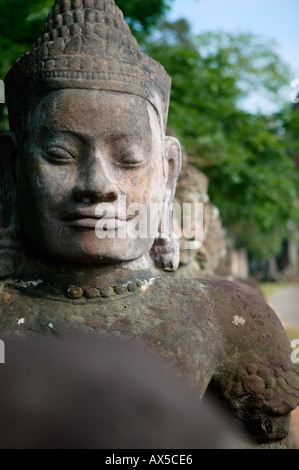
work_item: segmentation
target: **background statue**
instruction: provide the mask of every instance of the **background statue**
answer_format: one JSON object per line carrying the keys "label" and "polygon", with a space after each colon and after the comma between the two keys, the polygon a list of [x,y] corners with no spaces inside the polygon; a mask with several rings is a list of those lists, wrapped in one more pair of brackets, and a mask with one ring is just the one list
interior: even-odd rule
{"label": "background statue", "polygon": [[[210,200],[208,192],[208,178],[200,171],[193,166],[184,161],[182,165],[182,169],[178,179],[175,200],[181,206],[182,212],[185,204],[190,204],[190,221],[186,221],[186,227],[195,226],[195,223],[202,227],[201,237],[192,241],[195,246],[190,245],[190,239],[188,244],[188,248],[185,247],[186,238],[184,235],[184,227],[180,220],[175,220],[175,227],[178,227],[176,231],[180,233],[181,228],[180,248],[180,264],[175,273],[176,277],[186,278],[205,277],[214,277],[221,260],[225,257],[227,250],[227,240],[225,231],[222,226],[222,222],[219,211]],[[195,207],[198,203],[202,204],[202,212],[196,212]],[[199,218],[196,222],[195,217]]]}
{"label": "background statue", "polygon": [[298,367],[292,364],[290,344],[281,324],[272,310],[259,298],[228,281],[176,279],[168,273],[179,267],[179,241],[164,225],[170,217],[181,160],[180,144],[176,139],[165,135],[170,91],[170,78],[161,66],[141,52],[113,0],[57,0],[49,16],[41,36],[31,51],[16,63],[5,79],[11,133],[1,137],[1,186],[3,194],[3,225],[1,239],[0,327],[1,335],[45,336],[67,337],[78,332],[95,335],[111,334],[145,345],[161,354],[193,387],[201,398],[209,392],[219,397],[248,431],[256,446],[285,447],[288,433],[290,412],[297,406],[299,399]]}

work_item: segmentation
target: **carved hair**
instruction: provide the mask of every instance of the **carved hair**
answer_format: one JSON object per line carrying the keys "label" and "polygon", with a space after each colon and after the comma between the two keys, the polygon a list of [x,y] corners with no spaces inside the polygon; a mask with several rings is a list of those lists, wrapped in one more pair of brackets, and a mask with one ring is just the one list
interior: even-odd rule
{"label": "carved hair", "polygon": [[166,127],[171,84],[171,80],[163,67],[157,62],[141,52],[137,42],[123,18],[123,14],[112,0],[72,2],[65,0],[57,0],[49,14],[42,32],[33,49],[17,61],[5,78],[6,97],[9,109],[10,129],[14,131],[23,127],[25,117],[35,97],[51,90],[68,88],[91,89],[127,93],[137,95],[149,101],[157,111],[165,132]]}

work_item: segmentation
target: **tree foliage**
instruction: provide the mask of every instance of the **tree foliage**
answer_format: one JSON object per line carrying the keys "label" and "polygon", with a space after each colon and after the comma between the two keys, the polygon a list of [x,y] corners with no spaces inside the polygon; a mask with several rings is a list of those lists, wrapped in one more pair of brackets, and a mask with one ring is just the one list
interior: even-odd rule
{"label": "tree foliage", "polygon": [[170,7],[173,0],[116,0],[116,3],[123,12],[126,20],[131,28],[132,32],[136,35],[143,33],[148,33],[156,26],[158,21],[166,12]]}
{"label": "tree foliage", "polygon": [[[205,172],[210,180],[210,197],[220,209],[225,225],[240,246],[246,246],[254,258],[264,258],[279,253],[283,239],[288,233],[289,224],[298,218],[298,211],[294,202],[298,196],[298,173],[293,156],[299,149],[294,147],[295,131],[299,114],[289,113],[287,121],[281,116],[267,116],[260,113],[252,114],[243,110],[239,105],[254,89],[270,96],[277,102],[282,86],[289,83],[289,72],[275,52],[272,44],[268,44],[249,34],[206,33],[193,38],[187,23],[182,20],[172,24],[164,23],[159,36],[147,44],[148,52],[164,65],[172,78],[172,90],[169,123],[182,142],[191,162]],[[285,125],[290,128],[287,135]]]}

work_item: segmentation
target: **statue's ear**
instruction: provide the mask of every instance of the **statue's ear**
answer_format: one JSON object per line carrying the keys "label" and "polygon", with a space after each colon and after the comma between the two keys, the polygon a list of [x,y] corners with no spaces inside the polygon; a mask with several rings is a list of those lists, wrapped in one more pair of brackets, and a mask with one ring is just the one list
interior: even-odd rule
{"label": "statue's ear", "polygon": [[16,200],[16,174],[15,170],[16,166],[16,161],[18,149],[16,137],[14,133],[9,133],[0,135],[0,184],[2,196],[2,227],[8,227],[16,222],[14,220],[14,212]]}
{"label": "statue's ear", "polygon": [[165,176],[167,177],[166,194],[166,203],[172,204],[174,199],[178,177],[180,173],[182,164],[182,156],[181,147],[179,142],[176,138],[172,137],[166,136],[165,141],[165,156],[164,160],[165,172]]}
{"label": "statue's ear", "polygon": [[182,161],[181,152],[181,148],[179,142],[176,138],[166,136],[165,141],[164,172],[166,180],[166,192],[161,216],[161,220],[159,229],[159,233],[151,250],[150,255],[156,267],[165,271],[170,272],[174,271],[178,268],[179,262],[179,239],[172,233],[172,207],[174,199],[178,177],[181,170]]}

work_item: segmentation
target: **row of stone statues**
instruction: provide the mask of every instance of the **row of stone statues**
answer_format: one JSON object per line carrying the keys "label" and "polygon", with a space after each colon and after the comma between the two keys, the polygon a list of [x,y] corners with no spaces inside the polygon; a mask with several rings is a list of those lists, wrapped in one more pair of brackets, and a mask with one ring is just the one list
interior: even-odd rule
{"label": "row of stone statues", "polygon": [[[178,179],[177,187],[175,197],[175,203],[179,204],[182,213],[185,205],[189,204],[191,208],[190,219],[190,226],[194,225],[196,215],[199,219],[197,222],[199,226],[202,225],[202,229],[199,233],[198,239],[193,240],[195,246],[185,247],[186,239],[184,236],[184,228],[178,216],[175,220],[175,227],[178,227],[177,233],[181,235],[180,242],[180,263],[178,268],[175,273],[175,277],[188,278],[194,278],[198,277],[207,278],[222,278],[230,280],[247,280],[249,276],[249,270],[247,254],[246,250],[237,250],[234,246],[234,242],[232,238],[228,236],[227,232],[223,226],[220,212],[210,199],[208,190],[209,184],[207,176],[201,171],[189,163],[186,155],[182,163],[182,169]],[[195,208],[196,204],[202,204],[202,211],[196,212]]]}
{"label": "row of stone statues", "polygon": [[[162,66],[141,52],[113,0],[57,0],[34,47],[12,67],[5,79],[11,133],[1,136],[1,186],[3,197],[3,215],[0,244],[0,332],[2,337],[21,336],[67,338],[78,333],[100,337],[108,335],[143,345],[159,354],[193,387],[200,399],[209,394],[216,396],[232,413],[232,423],[239,423],[250,435],[249,447],[284,448],[288,436],[290,413],[299,403],[299,366],[292,363],[290,343],[278,318],[262,299],[226,280],[177,278],[171,274],[179,265],[178,238],[162,230],[162,222],[169,219],[181,166],[181,150],[177,139],[165,135],[171,80]],[[217,224],[218,216],[211,207],[209,223]],[[133,236],[142,225],[147,236]]]}

